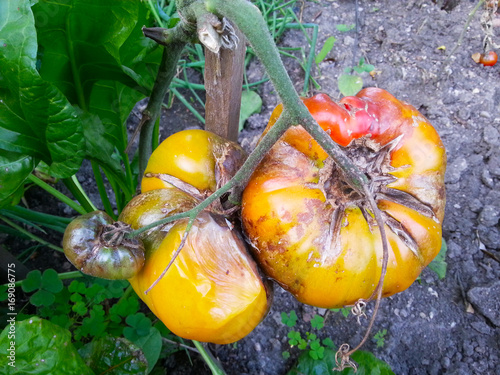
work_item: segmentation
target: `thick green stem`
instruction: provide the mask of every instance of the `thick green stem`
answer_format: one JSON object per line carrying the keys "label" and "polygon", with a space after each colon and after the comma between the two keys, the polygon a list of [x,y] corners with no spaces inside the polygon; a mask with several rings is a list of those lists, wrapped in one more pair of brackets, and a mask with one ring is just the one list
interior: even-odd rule
{"label": "thick green stem", "polygon": [[97,209],[85,192],[75,175],[73,175],[70,177],[62,180],[65,185],[70,191],[74,197],[82,206],[87,212],[91,212],[97,210]]}
{"label": "thick green stem", "polygon": [[210,352],[207,351],[202,343],[198,342],[199,341],[192,340],[192,341],[207,364],[212,372],[213,375],[226,375],[225,371],[218,364],[215,359]]}
{"label": "thick green stem", "polygon": [[32,174],[28,176],[29,180],[37,185],[42,188],[49,193],[66,204],[77,212],[82,215],[88,212],[81,206],[51,186]]}
{"label": "thick green stem", "polygon": [[291,124],[303,126],[318,142],[344,172],[347,181],[351,187],[361,194],[364,193],[363,185],[367,183],[367,178],[359,169],[345,154],[341,149],[319,126],[300,99],[282,62],[277,48],[271,35],[267,30],[267,26],[258,8],[245,0],[205,0],[206,7],[210,12],[227,17],[241,30],[251,45],[256,55],[262,62],[284,106],[284,113],[289,112]]}
{"label": "thick green stem", "polygon": [[139,144],[139,176],[142,176],[146,168],[147,162],[152,152],[152,136],[155,123],[160,114],[162,104],[171,82],[176,72],[177,63],[186,44],[182,42],[172,42],[169,47],[164,49],[162,59],[152,92],[149,100],[148,105],[143,114],[143,119],[140,124],[141,130]]}

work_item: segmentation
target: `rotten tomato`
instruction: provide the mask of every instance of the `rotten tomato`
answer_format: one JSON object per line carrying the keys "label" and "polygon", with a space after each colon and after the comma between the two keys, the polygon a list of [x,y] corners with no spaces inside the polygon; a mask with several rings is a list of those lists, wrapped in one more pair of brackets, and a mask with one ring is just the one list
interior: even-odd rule
{"label": "rotten tomato", "polygon": [[[254,255],[266,273],[303,303],[326,308],[331,308],[354,304],[357,300],[371,297],[380,279],[383,254],[380,234],[371,209],[365,197],[350,187],[338,166],[300,125],[288,130],[274,146],[253,174],[242,196],[242,221],[245,232],[253,247]],[[445,203],[444,175],[446,164],[445,149],[435,129],[414,107],[398,100],[383,89],[370,88],[361,91],[357,96],[343,98],[338,104],[322,93],[303,101],[318,123],[368,177],[369,187],[382,214],[389,243],[387,272],[383,286],[383,296],[389,296],[409,287],[441,248],[441,232]],[[275,123],[282,110],[279,105],[273,113],[266,131]]]}

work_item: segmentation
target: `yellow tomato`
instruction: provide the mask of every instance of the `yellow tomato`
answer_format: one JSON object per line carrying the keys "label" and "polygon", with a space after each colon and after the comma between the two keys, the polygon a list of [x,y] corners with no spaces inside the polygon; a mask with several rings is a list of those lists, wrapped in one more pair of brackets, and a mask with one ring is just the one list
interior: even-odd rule
{"label": "yellow tomato", "polygon": [[210,132],[202,130],[185,130],[174,134],[162,142],[154,151],[149,159],[141,185],[142,192],[163,188],[167,188],[173,185],[182,188],[177,182],[179,180],[194,187],[201,193],[213,192],[227,181],[239,168],[243,163],[246,157],[245,151],[235,143],[224,139]]}

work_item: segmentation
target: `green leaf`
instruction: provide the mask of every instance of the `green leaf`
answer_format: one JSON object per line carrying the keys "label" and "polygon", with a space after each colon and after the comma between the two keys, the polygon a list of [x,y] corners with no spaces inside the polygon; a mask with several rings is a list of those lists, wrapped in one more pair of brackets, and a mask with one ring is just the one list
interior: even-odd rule
{"label": "green leaf", "polygon": [[136,25],[138,19],[140,3],[133,0],[116,1],[108,0],[41,0],[33,7],[40,44],[43,48],[40,72],[44,79],[55,84],[73,104],[77,104],[83,109],[88,108],[90,95],[95,83],[100,80],[116,80],[132,87],[137,86],[136,82],[125,73],[122,67],[120,56],[120,48],[129,37]]}
{"label": "green leaf", "polygon": [[324,60],[327,56],[329,52],[333,49],[336,39],[334,36],[329,36],[326,40],[320,52],[316,55],[315,60],[316,64],[318,64]]}
{"label": "green leaf", "polygon": [[262,106],[262,100],[260,96],[254,91],[248,90],[243,90],[242,92],[239,125],[239,131],[243,130],[245,122],[250,116],[256,113],[260,113]]}
{"label": "green leaf", "polygon": [[333,350],[334,348],[335,350],[335,345],[331,339],[332,338],[326,338],[322,340],[322,344],[327,347]]}
{"label": "green leaf", "polygon": [[69,286],[68,285],[68,290],[73,293],[76,293],[85,294],[87,289],[84,283],[77,280],[73,280]]}
{"label": "green leaf", "polygon": [[298,344],[297,347],[302,350],[305,350],[307,348],[308,344],[308,342],[303,339],[300,339]]}
{"label": "green leaf", "polygon": [[370,64],[364,64],[363,67],[364,71],[368,73],[373,71],[375,69],[374,65]]}
{"label": "green leaf", "polygon": [[355,24],[348,24],[350,25],[343,24],[339,24],[337,25],[336,26],[337,30],[341,32],[347,32],[353,30],[355,28]]}
{"label": "green leaf", "polygon": [[119,153],[110,136],[100,118],[96,115],[89,112],[80,113],[84,126],[84,135],[87,147],[87,157],[98,162],[105,170],[108,173],[119,183],[121,188],[127,192],[131,196],[132,192],[127,184],[125,176],[121,166]]}
{"label": "green leaf", "polygon": [[27,320],[16,322],[15,356],[9,359],[12,338],[9,338],[9,327],[8,325],[0,335],[0,352],[4,354],[0,356],[0,367],[2,369],[2,374],[10,375],[17,374],[22,375],[26,374],[49,375],[65,375],[69,374],[90,375],[94,374],[86,365],[74,347],[71,342],[71,334],[68,330],[63,328],[48,321],[36,317],[32,317]]}
{"label": "green leaf", "polygon": [[81,316],[83,316],[87,314],[88,310],[85,303],[83,301],[79,301],[75,303],[72,308],[72,311]]}
{"label": "green leaf", "polygon": [[61,280],[60,280],[57,272],[53,269],[48,269],[46,270],[45,270],[42,276],[42,280],[41,287],[46,290],[53,293],[57,293],[61,291],[63,288],[63,284]]}
{"label": "green leaf", "polygon": [[442,241],[442,245],[440,251],[433,261],[428,265],[429,269],[435,272],[440,280],[444,279],[446,275],[447,269],[446,255],[447,251],[447,246],[446,242],[443,237]]}
{"label": "green leaf", "polygon": [[50,167],[51,174],[56,177],[69,177],[77,171],[83,159],[83,143],[81,123],[73,108],[56,87],[41,78],[36,68],[37,37],[29,1],[13,0],[0,3],[0,64],[3,72],[8,72],[0,82],[0,148],[9,151],[44,160]]}
{"label": "green leaf", "polygon": [[281,313],[281,317],[282,323],[289,327],[291,327],[295,326],[296,323],[298,318],[294,309],[289,313],[289,315],[284,312]]}
{"label": "green leaf", "polygon": [[319,315],[315,315],[313,319],[311,321],[311,326],[316,329],[322,329],[324,326],[324,319],[323,317]]}
{"label": "green leaf", "polygon": [[283,351],[282,354],[283,359],[285,359],[285,360],[290,358],[290,352],[288,351]]}
{"label": "green leaf", "polygon": [[148,366],[148,374],[152,370],[159,358],[161,352],[162,346],[162,340],[160,332],[155,327],[150,327],[149,333],[133,341],[134,344],[141,348],[147,360]]}
{"label": "green leaf", "polygon": [[[336,374],[350,375],[354,374],[353,369],[346,369],[340,372],[333,369],[336,368],[335,355],[335,351],[329,348],[323,348],[324,350],[322,359],[316,359],[312,357],[319,357],[319,353],[316,351],[311,351],[305,352],[300,355],[295,366],[286,375],[338,375]],[[360,350],[352,354],[351,359],[356,362],[358,366],[356,375],[372,375],[376,374],[383,375],[394,375],[388,364],[376,358],[372,353]]]}
{"label": "green leaf", "polygon": [[[90,316],[83,319],[81,328],[80,335],[84,337],[91,336],[98,337],[104,334],[107,326],[105,322],[104,316],[104,312],[101,306],[95,304],[90,312]],[[95,309],[100,306],[101,310]]]}
{"label": "green leaf", "polygon": [[360,76],[355,75],[343,74],[339,76],[338,83],[338,87],[341,93],[345,96],[351,96],[357,94],[361,89],[363,85],[363,82]]}
{"label": "green leaf", "polygon": [[[95,83],[90,96],[90,111],[99,116],[103,127],[100,134],[105,137],[109,143],[116,147],[121,153],[125,150],[128,141],[125,123],[135,104],[145,96],[117,81],[103,80]],[[113,146],[110,151],[113,152]]]}
{"label": "green leaf", "polygon": [[50,292],[43,289],[40,289],[30,297],[30,303],[35,306],[49,306],[53,304],[55,300],[55,298],[54,294]]}
{"label": "green leaf", "polygon": [[111,373],[115,375],[123,375],[142,374],[146,373],[148,367],[147,360],[139,347],[124,338],[117,338],[107,336],[94,340],[81,348],[79,352],[89,367],[97,374]]}
{"label": "green leaf", "polygon": [[135,342],[137,340],[141,337],[146,336],[149,334],[152,324],[150,319],[146,317],[143,313],[136,313],[138,314],[131,315],[126,318],[126,323],[131,327],[125,327],[123,331],[124,336],[131,341]]}
{"label": "green leaf", "polygon": [[17,204],[18,202],[8,200],[9,197],[13,195],[20,189],[22,193],[22,189],[25,180],[34,169],[36,164],[34,158],[28,155],[4,150],[0,149],[0,207],[3,205],[11,205],[11,203]]}
{"label": "green leaf", "polygon": [[296,345],[302,340],[300,332],[294,331],[290,331],[287,336],[289,338],[289,342],[288,340],[290,346],[294,346]]}
{"label": "green leaf", "polygon": [[24,292],[29,293],[34,291],[40,289],[40,288],[42,284],[42,276],[41,271],[37,270],[33,270],[35,271],[30,271],[27,275],[25,280],[23,280],[21,285]]}
{"label": "green leaf", "polygon": [[8,286],[4,284],[5,285],[0,285],[0,301],[3,301],[7,300],[8,296],[8,291],[7,293],[8,287]]}

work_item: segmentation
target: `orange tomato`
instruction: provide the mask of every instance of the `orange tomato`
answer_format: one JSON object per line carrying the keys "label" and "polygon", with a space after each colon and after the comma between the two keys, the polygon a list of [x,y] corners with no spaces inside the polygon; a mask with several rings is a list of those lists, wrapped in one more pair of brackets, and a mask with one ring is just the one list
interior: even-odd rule
{"label": "orange tomato", "polygon": [[[303,303],[326,308],[331,308],[354,304],[358,299],[370,297],[379,281],[383,256],[380,234],[369,205],[364,198],[349,187],[341,171],[321,148],[300,125],[288,130],[274,146],[253,174],[242,196],[242,225],[254,249],[254,255],[266,273]],[[306,106],[319,124],[345,151],[367,176],[377,204],[382,213],[389,244],[388,265],[383,288],[384,297],[407,289],[439,251],[441,246],[441,226],[444,214],[445,199],[444,178],[446,159],[444,147],[435,129],[414,107],[398,100],[384,90],[371,88],[361,91],[357,96],[344,98],[337,104],[323,94],[304,100]],[[282,110],[280,106],[274,111],[266,131],[273,126]]]}

